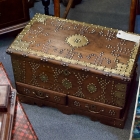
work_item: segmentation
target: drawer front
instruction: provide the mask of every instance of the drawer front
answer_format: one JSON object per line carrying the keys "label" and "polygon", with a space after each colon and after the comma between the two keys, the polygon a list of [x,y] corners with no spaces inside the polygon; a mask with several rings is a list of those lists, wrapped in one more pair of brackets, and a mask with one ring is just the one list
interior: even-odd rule
{"label": "drawer front", "polygon": [[37,98],[41,100],[45,100],[47,101],[54,102],[56,103],[65,105],[66,103],[66,95],[64,94],[60,94],[62,93],[55,92],[41,88],[36,87],[20,83],[16,82],[16,88],[18,93],[29,96],[29,97],[33,97]]}
{"label": "drawer front", "polygon": [[116,107],[115,107],[108,105],[100,103],[98,103],[88,100],[75,97],[71,96],[68,95],[68,106],[75,108],[79,108],[79,109],[88,111],[94,114],[100,114],[113,117],[116,118],[120,118],[121,116],[121,112],[122,108]]}
{"label": "drawer front", "polygon": [[27,0],[0,0],[0,27],[4,24],[12,23],[13,22],[17,22],[19,20],[24,20],[26,18],[28,11],[26,8],[27,8],[26,4],[25,4]]}

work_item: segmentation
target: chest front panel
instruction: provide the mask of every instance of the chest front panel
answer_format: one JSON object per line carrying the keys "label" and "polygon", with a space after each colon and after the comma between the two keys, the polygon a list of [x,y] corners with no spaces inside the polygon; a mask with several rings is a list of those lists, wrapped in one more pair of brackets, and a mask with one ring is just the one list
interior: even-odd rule
{"label": "chest front panel", "polygon": [[13,55],[12,58],[13,68],[16,82],[24,83],[30,85],[54,91],[68,95],[70,95],[90,100],[116,106],[120,107],[124,107],[125,103],[128,87],[127,83],[115,79],[107,78],[103,76],[89,72],[82,71],[77,69],[73,69],[66,66],[52,64],[52,63],[40,61],[22,57],[17,57]]}

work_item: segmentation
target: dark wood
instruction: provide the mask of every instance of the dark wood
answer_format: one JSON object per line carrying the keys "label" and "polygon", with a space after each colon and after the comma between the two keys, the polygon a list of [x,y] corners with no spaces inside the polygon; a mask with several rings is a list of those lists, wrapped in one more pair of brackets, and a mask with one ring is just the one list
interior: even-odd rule
{"label": "dark wood", "polygon": [[137,5],[136,9],[137,7],[136,14],[139,15],[140,15],[140,0],[137,0]]}
{"label": "dark wood", "polygon": [[[33,104],[37,102],[41,106],[44,104],[55,104],[63,106],[66,109],[75,110],[71,112],[85,112],[98,120],[98,115],[100,122],[104,117],[107,118],[106,123],[110,118],[121,119],[125,112],[128,99],[133,82],[133,78],[135,74],[136,64],[139,54],[139,45],[134,41],[130,41],[130,38],[124,40],[116,37],[120,31],[109,28],[83,23],[77,21],[67,20],[56,17],[52,17],[40,14],[36,14],[32,20],[20,34],[7,50],[7,52],[11,57],[16,85],[19,97],[23,97],[22,100],[28,101]],[[137,39],[138,35],[122,32],[128,36],[133,36]],[[72,111],[65,111],[69,113]]]}
{"label": "dark wood", "polygon": [[29,21],[29,15],[28,0],[4,0],[0,1],[0,34],[6,33],[9,32],[20,29],[24,27],[25,27],[27,21]]}
{"label": "dark wood", "polygon": [[130,16],[128,17],[130,17],[129,22],[129,32],[134,32],[135,24],[136,16],[137,4],[138,0],[131,0],[130,12]]}
{"label": "dark wood", "polygon": [[44,7],[44,13],[47,15],[49,15],[49,10],[50,0],[42,0],[42,3]]}
{"label": "dark wood", "polygon": [[10,85],[0,85],[0,112],[7,112],[9,101],[9,100],[10,96],[9,98],[11,90]]}

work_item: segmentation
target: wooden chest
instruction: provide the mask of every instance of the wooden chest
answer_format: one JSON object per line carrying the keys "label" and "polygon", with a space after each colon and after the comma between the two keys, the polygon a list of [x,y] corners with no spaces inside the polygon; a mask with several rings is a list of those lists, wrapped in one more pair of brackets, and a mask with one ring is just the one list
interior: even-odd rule
{"label": "wooden chest", "polygon": [[[127,101],[131,93],[129,92],[132,85],[132,80],[134,76],[136,65],[139,49],[139,42],[140,36],[104,27],[64,19],[38,14],[37,13],[30,22],[18,36],[8,49],[7,51],[11,56],[17,91],[18,91],[20,99],[25,102],[32,103],[36,103],[40,105],[50,105],[58,108],[64,112],[69,114],[72,111],[67,111],[74,109],[74,113],[79,112],[88,112],[85,114],[91,114],[98,117],[100,116],[108,118],[108,123],[110,118],[118,119],[122,119],[126,111],[126,107]],[[111,125],[114,125],[114,120]]]}

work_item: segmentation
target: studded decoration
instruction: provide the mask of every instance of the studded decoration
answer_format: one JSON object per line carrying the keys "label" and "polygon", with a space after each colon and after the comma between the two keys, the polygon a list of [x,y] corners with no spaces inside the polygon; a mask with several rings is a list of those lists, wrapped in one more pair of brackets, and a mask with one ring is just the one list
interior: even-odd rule
{"label": "studded decoration", "polygon": [[54,96],[54,100],[57,102],[60,102],[60,97],[56,96]]}
{"label": "studded decoration", "polygon": [[[22,78],[24,78],[24,83],[27,84],[32,80],[31,85],[35,85],[35,83],[38,87],[42,87],[47,89],[50,90],[74,96],[99,102],[104,103],[111,105],[115,105],[121,107],[123,107],[125,104],[127,85],[124,83],[116,83],[115,81],[107,79],[102,78],[94,75],[94,73],[91,77],[88,72],[79,73],[79,71],[76,71],[72,69],[63,67],[50,66],[49,64],[45,65],[47,63],[43,61],[42,65],[41,65],[33,60],[29,59],[29,61],[27,58],[27,61],[18,60],[18,62],[22,65],[18,65],[18,69],[20,73],[22,69],[23,72],[23,66],[24,68],[24,73],[22,72]],[[26,83],[26,75],[30,70],[31,72],[30,78]],[[53,79],[48,79],[48,74],[47,70],[49,70],[50,77],[52,74]],[[21,80],[20,75],[16,77],[16,81],[18,81],[19,83],[20,78]],[[87,91],[85,94],[85,88],[90,94],[86,95]],[[13,63],[17,61],[16,59],[13,59]],[[28,69],[25,69],[25,68],[28,63]],[[110,88],[110,92],[108,91],[108,87]],[[28,95],[28,90],[25,91]],[[75,89],[75,86],[72,85],[77,85]],[[41,73],[37,75],[38,72]],[[47,82],[49,84],[44,84]],[[75,79],[74,81],[73,83],[73,79]],[[99,86],[100,84],[100,88],[98,88]],[[41,69],[42,71],[39,70]],[[44,71],[45,68],[45,73]]]}
{"label": "studded decoration", "polygon": [[71,72],[66,69],[64,69],[63,72],[65,76],[67,76],[71,74]]}
{"label": "studded decoration", "polygon": [[127,89],[126,84],[123,84],[119,83],[115,85],[115,88],[120,91],[126,91],[126,87]]}
{"label": "studded decoration", "polygon": [[91,83],[90,82],[87,86],[88,91],[91,93],[92,93],[96,92],[97,88],[95,84]]}
{"label": "studded decoration", "polygon": [[81,106],[79,102],[78,101],[74,101],[74,106],[79,107]]}
{"label": "studded decoration", "polygon": [[38,82],[36,72],[40,65],[41,64],[38,64],[34,62],[29,62],[29,64],[32,70],[32,78],[30,82],[28,83],[33,85],[35,86],[38,86],[39,85]]}
{"label": "studded decoration", "polygon": [[47,83],[48,82],[48,78],[47,74],[45,74],[44,72],[40,74],[39,77],[42,82]]}
{"label": "studded decoration", "polygon": [[66,78],[62,80],[62,83],[65,88],[68,89],[72,88],[72,83]]}
{"label": "studded decoration", "polygon": [[19,60],[13,60],[12,62],[13,66],[14,74],[15,72],[15,77],[17,80],[21,82],[25,82],[25,77],[22,75],[25,75],[25,61],[21,61],[23,62],[21,64]]}
{"label": "studded decoration", "polygon": [[109,114],[112,116],[114,116],[116,114],[114,110],[109,110]]}

